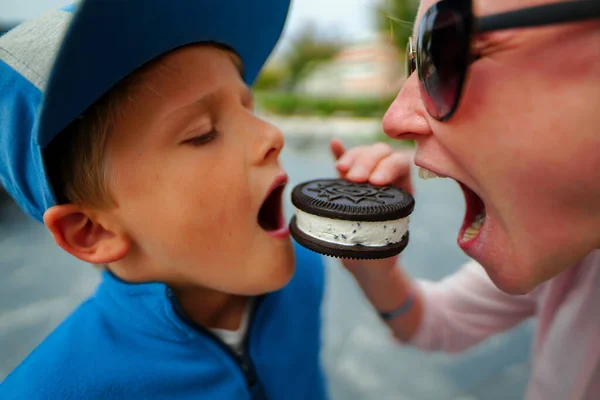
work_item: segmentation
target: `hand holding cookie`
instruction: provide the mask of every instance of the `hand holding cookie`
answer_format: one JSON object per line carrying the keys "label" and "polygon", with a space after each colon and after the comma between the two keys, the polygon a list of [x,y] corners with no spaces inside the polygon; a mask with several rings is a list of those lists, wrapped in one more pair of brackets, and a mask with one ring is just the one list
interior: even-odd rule
{"label": "hand holding cookie", "polygon": [[376,186],[387,185],[393,185],[413,194],[413,188],[410,173],[414,153],[411,151],[394,152],[392,148],[388,145],[383,143],[378,143],[368,146],[359,146],[346,150],[340,139],[334,138],[330,143],[331,150],[336,160],[336,167],[341,177],[350,181],[357,182],[368,182]]}
{"label": "hand holding cookie", "polygon": [[[381,144],[355,148],[346,153],[341,142],[333,140],[331,149],[336,157],[345,157],[340,168],[345,169],[341,174],[342,179],[317,179],[299,184],[293,189],[291,199],[296,211],[290,223],[290,232],[298,243],[314,251],[327,255],[347,259],[364,260],[391,259],[404,250],[409,240],[408,224],[414,205],[414,200],[409,192],[401,189],[400,185],[410,188],[409,166],[408,157],[401,154],[394,155],[389,147]],[[351,269],[352,262],[346,266]]]}

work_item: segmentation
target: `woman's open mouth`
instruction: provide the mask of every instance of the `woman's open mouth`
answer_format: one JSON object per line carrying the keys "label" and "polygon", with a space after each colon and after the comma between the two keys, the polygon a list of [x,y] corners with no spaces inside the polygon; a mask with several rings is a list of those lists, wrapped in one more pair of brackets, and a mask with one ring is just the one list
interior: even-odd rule
{"label": "woman's open mouth", "polygon": [[287,175],[282,174],[275,180],[271,188],[258,213],[258,222],[261,228],[271,236],[278,237],[286,237],[289,233],[288,228],[283,215],[282,197],[287,181]]}
{"label": "woman's open mouth", "polygon": [[[486,211],[485,206],[481,198],[470,188],[461,182],[454,179],[459,185],[463,191],[466,203],[466,209],[464,219],[458,235],[458,243],[463,249],[470,244],[476,241],[486,220]],[[419,176],[423,179],[429,179],[443,177],[436,173],[422,167],[419,167]]]}
{"label": "woman's open mouth", "polygon": [[486,217],[486,211],[484,203],[478,195],[472,190],[461,182],[458,182],[464,194],[466,203],[466,211],[462,226],[459,232],[459,238],[458,236],[459,245],[463,244],[465,245],[473,241],[478,237],[482,227],[484,225]]}

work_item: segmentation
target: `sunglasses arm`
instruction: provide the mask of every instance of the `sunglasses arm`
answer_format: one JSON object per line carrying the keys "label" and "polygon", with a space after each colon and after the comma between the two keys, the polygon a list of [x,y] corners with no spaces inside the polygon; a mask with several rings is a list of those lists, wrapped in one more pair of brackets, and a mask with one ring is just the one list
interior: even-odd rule
{"label": "sunglasses arm", "polygon": [[578,0],[544,5],[482,17],[475,20],[475,32],[481,33],[498,30],[527,27],[531,27],[579,21],[600,18],[600,1],[596,0]]}

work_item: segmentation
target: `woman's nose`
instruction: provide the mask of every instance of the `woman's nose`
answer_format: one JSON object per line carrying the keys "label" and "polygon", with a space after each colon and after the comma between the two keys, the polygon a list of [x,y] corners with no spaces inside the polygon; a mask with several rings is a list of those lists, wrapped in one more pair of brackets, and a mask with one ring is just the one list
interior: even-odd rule
{"label": "woman's nose", "polygon": [[426,135],[432,133],[426,117],[427,113],[424,107],[420,92],[418,76],[414,72],[406,81],[399,93],[387,111],[383,119],[382,127],[386,135],[394,139],[403,140],[414,140],[420,135]]}

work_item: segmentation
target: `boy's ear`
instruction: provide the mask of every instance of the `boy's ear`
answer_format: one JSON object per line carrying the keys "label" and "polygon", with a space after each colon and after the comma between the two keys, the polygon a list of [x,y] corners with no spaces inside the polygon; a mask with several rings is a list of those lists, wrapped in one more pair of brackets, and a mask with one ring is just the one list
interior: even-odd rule
{"label": "boy's ear", "polygon": [[120,260],[127,255],[131,247],[131,240],[121,232],[117,232],[97,221],[92,214],[87,212],[72,204],[53,206],[44,213],[44,222],[59,246],[72,255],[84,261],[94,264],[109,264]]}

